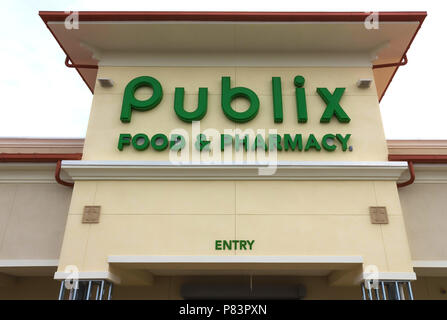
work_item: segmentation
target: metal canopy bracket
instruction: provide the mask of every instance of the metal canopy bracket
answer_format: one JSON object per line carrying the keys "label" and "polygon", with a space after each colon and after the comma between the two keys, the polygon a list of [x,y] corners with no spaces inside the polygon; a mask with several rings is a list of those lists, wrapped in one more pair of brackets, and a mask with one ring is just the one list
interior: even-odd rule
{"label": "metal canopy bracket", "polygon": [[414,300],[410,281],[395,281],[391,280],[387,281],[380,281],[374,282],[374,280],[367,280],[361,283],[362,297],[363,300]]}
{"label": "metal canopy bracket", "polygon": [[112,300],[112,295],[113,283],[105,280],[62,280],[60,288],[59,296],[58,300]]}

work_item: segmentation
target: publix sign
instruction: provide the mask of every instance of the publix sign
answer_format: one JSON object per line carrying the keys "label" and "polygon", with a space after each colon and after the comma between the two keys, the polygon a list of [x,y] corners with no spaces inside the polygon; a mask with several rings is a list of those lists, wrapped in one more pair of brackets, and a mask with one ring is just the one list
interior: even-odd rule
{"label": "publix sign", "polygon": [[[242,133],[231,134],[222,133],[219,140],[220,150],[234,147],[236,151],[241,150],[254,150],[261,148],[265,150],[286,151],[291,150],[302,151],[317,150],[334,151],[338,148],[344,151],[352,149],[347,145],[351,135],[332,132],[317,138],[314,134],[303,135],[294,133],[282,134],[271,134],[267,136],[260,134],[251,135]],[[121,110],[120,119],[122,123],[130,123],[135,112],[147,112],[157,107],[163,99],[163,89],[161,84],[156,78],[148,76],[141,76],[130,81],[125,88]],[[223,76],[221,80],[221,107],[223,115],[235,123],[247,123],[254,119],[260,111],[260,103],[258,95],[251,89],[244,87],[232,87],[230,77]],[[171,134],[159,133],[150,137],[144,133],[138,133],[133,135],[129,133],[121,133],[118,139],[118,150],[123,151],[127,146],[139,151],[150,149],[161,151],[168,149],[175,151],[185,148],[187,139],[181,134]],[[340,104],[345,88],[337,88],[332,92],[325,87],[316,88],[317,95],[325,102],[325,108],[321,111],[320,123],[328,123],[332,121],[348,124],[351,120]],[[208,88],[199,88],[197,106],[193,112],[185,110],[184,103],[185,89],[181,87],[175,87],[173,111],[180,120],[189,123],[202,120],[208,112]],[[306,123],[308,119],[308,108],[304,86],[305,80],[303,76],[298,75],[293,80],[295,86],[296,108],[296,123]],[[284,118],[282,94],[282,81],[280,77],[272,77],[272,102],[271,106],[273,121],[277,123],[282,123]],[[193,140],[193,144],[198,151],[210,150],[210,142],[205,134],[199,133]],[[237,98],[245,99],[250,103],[246,111],[237,111],[232,106],[232,101]],[[152,94],[147,100],[138,100],[135,95],[137,89],[147,87],[152,89]]]}

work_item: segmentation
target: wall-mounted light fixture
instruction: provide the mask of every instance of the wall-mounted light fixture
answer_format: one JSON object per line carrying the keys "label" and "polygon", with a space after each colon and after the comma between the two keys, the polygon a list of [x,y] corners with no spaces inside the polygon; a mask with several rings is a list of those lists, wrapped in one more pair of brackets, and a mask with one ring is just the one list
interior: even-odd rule
{"label": "wall-mounted light fixture", "polygon": [[101,87],[106,88],[114,87],[113,86],[114,84],[112,80],[108,78],[98,78],[98,82],[100,83]]}
{"label": "wall-mounted light fixture", "polygon": [[371,85],[373,80],[371,79],[359,79],[357,82],[357,87],[360,88],[369,88]]}

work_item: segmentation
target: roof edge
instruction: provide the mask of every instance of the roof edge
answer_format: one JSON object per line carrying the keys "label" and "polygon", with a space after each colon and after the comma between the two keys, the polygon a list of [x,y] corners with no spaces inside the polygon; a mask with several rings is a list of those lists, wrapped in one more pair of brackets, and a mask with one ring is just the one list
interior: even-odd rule
{"label": "roof edge", "polygon": [[[202,21],[227,22],[361,22],[371,15],[371,12],[255,12],[233,11],[235,12],[224,11],[220,12],[216,11],[77,11],[79,21],[183,21],[187,22]],[[427,15],[427,11],[393,11],[381,12],[377,12],[380,21],[407,22],[418,22],[419,25],[399,62],[405,57],[424,20]],[[65,21],[68,16],[73,13],[70,11],[39,11],[39,15],[68,58],[73,62],[68,53],[48,25],[49,22],[58,22]],[[400,66],[396,66],[385,88],[379,98],[380,103]],[[81,67],[75,67],[76,70],[92,93],[94,93],[94,85],[89,84],[88,82],[80,71]]]}
{"label": "roof edge", "polygon": [[63,160],[78,160],[82,159],[82,153],[0,153],[0,163],[5,162],[47,162],[45,163],[52,162],[57,162]]}
{"label": "roof edge", "polygon": [[[252,12],[236,11],[232,12],[224,11],[220,12],[216,11],[79,11],[79,21],[211,21],[222,22],[226,21],[265,22],[304,22],[319,21],[324,22],[335,21],[364,21],[372,12]],[[427,11],[397,11],[395,12],[378,12],[381,21],[415,21],[422,22],[427,15]],[[60,21],[65,21],[66,17],[70,15],[71,11],[40,11],[39,14],[45,23]]]}
{"label": "roof edge", "polygon": [[[411,46],[423,23],[427,15],[427,12],[425,12],[425,14],[419,22],[419,25],[414,34],[401,58],[399,62],[403,61],[406,57],[409,50]],[[379,103],[382,100],[385,94],[398,70],[401,65],[399,65],[398,64],[389,80],[387,85],[379,98]]]}

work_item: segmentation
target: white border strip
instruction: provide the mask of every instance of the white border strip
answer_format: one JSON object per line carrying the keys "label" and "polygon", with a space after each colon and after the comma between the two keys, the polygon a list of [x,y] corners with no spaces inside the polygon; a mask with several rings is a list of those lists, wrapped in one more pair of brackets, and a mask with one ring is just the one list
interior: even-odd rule
{"label": "white border strip", "polygon": [[[78,161],[62,161],[62,168],[74,181],[87,180],[367,180],[371,181],[378,180],[396,181],[407,168],[407,162],[315,162],[311,161],[281,162],[269,166],[265,164],[243,164],[239,163],[205,164],[192,163],[179,165],[168,162],[148,161]],[[260,169],[274,173],[270,175],[260,175]]]}
{"label": "white border strip", "polygon": [[[121,279],[117,276],[112,273],[105,271],[92,271],[88,272],[79,272],[77,275],[77,279],[80,280],[107,280],[112,282],[116,284],[120,284],[121,283]],[[70,280],[77,280],[73,277],[73,273],[61,272],[55,272],[54,277],[55,280],[65,280],[69,277]]]}
{"label": "white border strip", "polygon": [[414,183],[418,184],[419,183],[447,183],[447,164],[440,163],[438,164],[433,163],[429,164],[414,164],[415,174],[415,179]]}
{"label": "white border strip", "polygon": [[[185,164],[174,164],[168,161],[106,161],[84,160],[63,160],[62,165],[66,167],[71,166],[139,166],[143,167],[150,166],[161,166],[180,167],[184,166],[199,167],[228,167],[243,166],[247,167],[252,166],[266,166],[265,164],[233,162],[231,163],[221,163],[217,164],[209,163],[195,163],[193,162]],[[278,161],[277,166],[297,166],[320,167],[334,166],[347,167],[366,167],[371,166],[394,167],[403,167],[407,168],[407,161]]]}
{"label": "white border strip", "polygon": [[413,267],[416,268],[446,268],[447,270],[447,260],[414,260],[413,263]]}
{"label": "white border strip", "polygon": [[370,273],[363,273],[363,278],[371,280],[375,279],[379,280],[402,281],[409,281],[416,280],[416,273],[414,272],[380,272],[379,271],[377,279],[376,277],[372,278]]}
{"label": "white border strip", "polygon": [[[27,162],[23,163],[13,162],[7,162],[1,163],[0,161],[0,183],[39,183],[56,184],[55,176],[56,163],[49,163]],[[69,177],[65,173],[61,173],[61,178],[66,181],[70,181]]]}
{"label": "white border strip", "polygon": [[326,263],[354,264],[362,264],[364,259],[360,256],[108,256],[108,263],[157,263],[161,264],[166,263],[244,263],[274,263],[278,264],[295,263],[306,263],[310,264],[319,263],[323,264]]}
{"label": "white border strip", "polygon": [[57,259],[51,260],[38,260],[26,259],[8,260],[4,260],[0,259],[0,268],[8,268],[15,267],[13,268],[28,267],[57,267],[58,265],[58,261]]}

